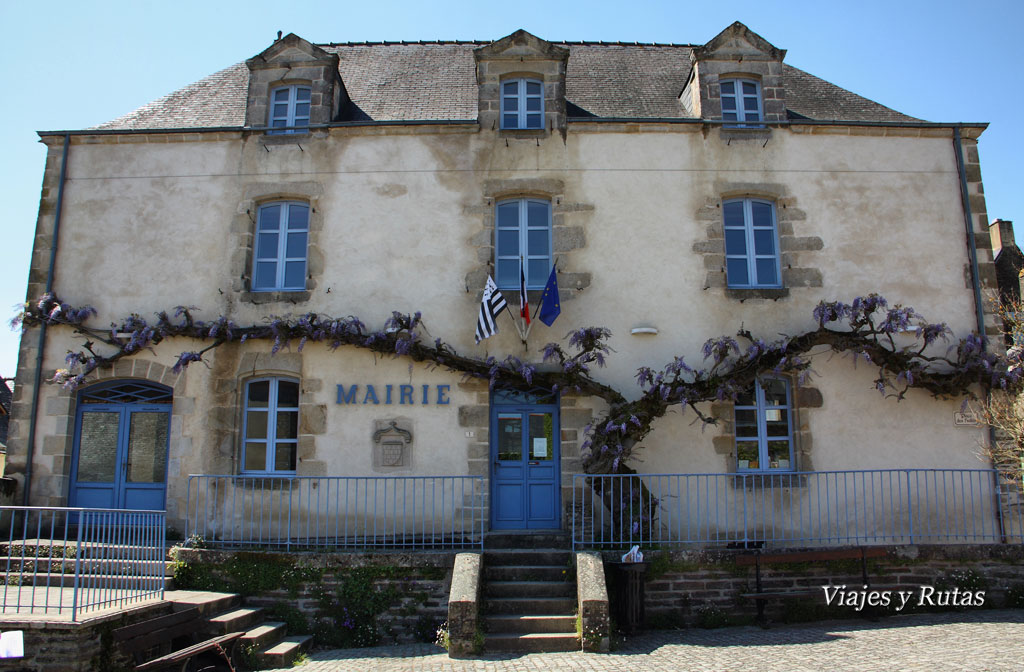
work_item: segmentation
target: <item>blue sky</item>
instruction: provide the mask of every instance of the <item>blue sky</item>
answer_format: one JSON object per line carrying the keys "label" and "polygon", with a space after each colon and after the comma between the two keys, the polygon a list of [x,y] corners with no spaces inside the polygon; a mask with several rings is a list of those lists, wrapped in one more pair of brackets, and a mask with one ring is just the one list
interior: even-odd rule
{"label": "blue sky", "polygon": [[[313,42],[462,39],[496,40],[521,27],[545,39],[704,43],[737,19],[779,48],[788,49],[787,63],[907,114],[931,121],[990,122],[979,146],[989,217],[1024,221],[1024,198],[1016,175],[1024,148],[1024,126],[1016,118],[1024,107],[1021,42],[1018,33],[1024,14],[1024,3],[1017,0],[929,1],[780,2],[599,1],[486,3],[472,2],[378,2],[249,1],[245,2],[53,1],[44,4],[0,0],[0,19],[8,52],[3,102],[0,106],[0,195],[7,214],[0,223],[0,317],[9,318],[24,297],[45,154],[35,131],[79,129],[110,120],[220,69],[259,53],[273,41],[277,31],[293,32]],[[0,329],[0,376],[14,376],[19,338],[4,325]],[[152,312],[168,306],[138,306],[140,313]],[[125,276],[139,277],[126,259]]]}

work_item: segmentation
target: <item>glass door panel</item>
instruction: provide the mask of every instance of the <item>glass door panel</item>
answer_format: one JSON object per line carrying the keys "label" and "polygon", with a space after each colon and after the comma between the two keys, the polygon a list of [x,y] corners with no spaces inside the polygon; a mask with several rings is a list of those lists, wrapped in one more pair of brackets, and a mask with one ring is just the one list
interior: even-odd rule
{"label": "glass door panel", "polygon": [[529,460],[534,461],[548,461],[554,459],[553,417],[551,413],[530,413],[529,418]]}
{"label": "glass door panel", "polygon": [[87,411],[82,413],[77,471],[77,482],[106,483],[114,483],[116,474],[118,443],[120,420],[120,412]]}
{"label": "glass door panel", "polygon": [[517,461],[522,459],[522,415],[518,413],[499,413],[497,424],[497,449],[499,461]]}
{"label": "glass door panel", "polygon": [[130,414],[130,422],[127,461],[127,483],[164,483],[166,475],[166,465],[169,423],[170,416],[166,413],[135,412]]}

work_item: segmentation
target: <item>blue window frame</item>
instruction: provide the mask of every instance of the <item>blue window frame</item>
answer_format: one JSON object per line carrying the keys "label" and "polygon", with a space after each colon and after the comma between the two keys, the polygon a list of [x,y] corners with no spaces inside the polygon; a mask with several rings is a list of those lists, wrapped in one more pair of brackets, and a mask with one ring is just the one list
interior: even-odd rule
{"label": "blue window frame", "polygon": [[250,380],[245,387],[245,397],[243,427],[242,468],[243,473],[294,473],[296,469],[299,413],[299,383],[294,379],[269,377]]}
{"label": "blue window frame", "polygon": [[287,133],[306,133],[310,118],[311,90],[310,86],[290,85],[275,88],[271,90],[270,97],[269,126],[274,130],[268,132],[274,134]]}
{"label": "blue window frame", "polygon": [[542,81],[529,79],[504,80],[501,84],[501,129],[544,129],[544,87]]}
{"label": "blue window frame", "polygon": [[500,201],[496,206],[495,279],[498,288],[518,290],[520,286],[520,262],[524,264],[527,289],[544,289],[551,269],[551,205],[549,201],[529,198]]}
{"label": "blue window frame", "polygon": [[779,248],[774,205],[771,201],[749,198],[724,201],[723,206],[727,283],[729,288],[778,288],[782,287]]}
{"label": "blue window frame", "polygon": [[722,119],[726,121],[748,122],[729,125],[735,127],[760,127],[764,124],[751,122],[761,122],[763,118],[762,112],[761,93],[760,83],[754,80],[738,79],[729,79],[720,81],[720,90],[722,113]]}
{"label": "blue window frame", "polygon": [[762,378],[756,382],[753,388],[738,395],[734,408],[737,471],[794,471],[792,429],[792,410],[790,386],[787,380],[778,378]]}
{"label": "blue window frame", "polygon": [[255,241],[252,290],[257,291],[300,291],[305,289],[309,224],[309,207],[307,203],[282,201],[264,204],[259,208]]}

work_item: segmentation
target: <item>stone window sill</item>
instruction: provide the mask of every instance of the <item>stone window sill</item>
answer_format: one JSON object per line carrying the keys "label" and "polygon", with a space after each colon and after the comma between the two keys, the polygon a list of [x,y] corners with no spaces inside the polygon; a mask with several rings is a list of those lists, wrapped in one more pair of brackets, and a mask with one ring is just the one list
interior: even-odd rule
{"label": "stone window sill", "polygon": [[279,302],[299,303],[309,301],[311,297],[311,293],[308,289],[301,291],[279,291],[263,292],[245,291],[241,293],[240,301],[256,304],[265,304]]}
{"label": "stone window sill", "polygon": [[243,472],[233,479],[233,482],[236,487],[241,489],[262,490],[275,490],[298,489],[301,484],[296,481],[297,474],[294,472],[283,472],[278,474],[254,473],[247,473]]}
{"label": "stone window sill", "polygon": [[547,136],[547,132],[546,129],[500,129],[500,136],[508,138],[542,138]]}
{"label": "stone window sill", "polygon": [[746,128],[721,126],[720,131],[720,139],[730,142],[734,140],[754,140],[767,141],[771,135],[771,129],[765,126],[759,127],[748,127]]}
{"label": "stone window sill", "polygon": [[788,297],[790,292],[789,288],[726,288],[726,296],[733,299],[743,300],[754,299],[765,299],[776,300]]}
{"label": "stone window sill", "polygon": [[746,471],[742,472],[734,472],[732,482],[734,489],[743,489],[750,491],[768,488],[775,490],[789,488],[806,488],[808,484],[807,476],[801,473],[780,471],[776,472],[758,471]]}

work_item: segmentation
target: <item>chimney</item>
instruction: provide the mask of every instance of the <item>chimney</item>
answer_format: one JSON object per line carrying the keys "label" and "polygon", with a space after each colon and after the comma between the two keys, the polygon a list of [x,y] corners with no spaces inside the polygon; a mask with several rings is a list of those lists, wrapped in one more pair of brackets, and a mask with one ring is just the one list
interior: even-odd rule
{"label": "chimney", "polygon": [[997,255],[1002,249],[1016,247],[1012,221],[997,219],[990,225],[989,231],[992,244],[993,255]]}

